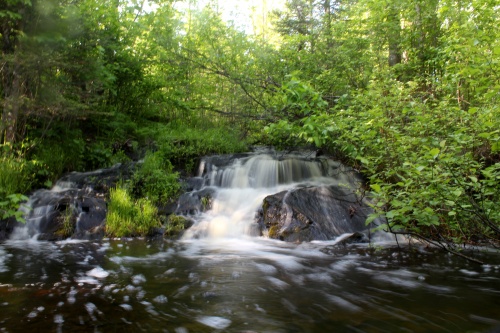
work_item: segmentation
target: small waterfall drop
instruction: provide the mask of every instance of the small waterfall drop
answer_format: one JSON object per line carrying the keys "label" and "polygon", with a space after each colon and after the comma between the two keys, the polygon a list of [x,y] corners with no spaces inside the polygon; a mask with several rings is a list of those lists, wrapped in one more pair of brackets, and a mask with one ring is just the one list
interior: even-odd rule
{"label": "small waterfall drop", "polygon": [[[283,157],[268,153],[232,158],[222,161],[215,157],[207,158],[200,163],[198,178],[203,179],[201,187],[188,194],[189,198],[198,197],[208,201],[207,194],[211,203],[211,209],[200,212],[194,214],[195,224],[184,233],[183,239],[202,238],[238,238],[246,236],[259,236],[266,233],[262,228],[262,223],[258,223],[258,215],[262,210],[264,199],[277,193],[288,192],[301,188],[328,186],[339,186],[353,190],[359,186],[359,179],[352,175],[353,171],[339,163],[325,158],[307,158],[297,155],[287,155]],[[284,215],[286,225],[290,227],[292,218],[291,209],[284,202],[283,206],[289,213]]]}
{"label": "small waterfall drop", "polygon": [[322,165],[317,161],[309,161],[296,158],[277,159],[269,155],[258,155],[245,159],[238,159],[234,161],[233,165],[223,168],[213,168],[209,174],[209,185],[227,188],[270,188],[275,187],[281,184],[288,184],[321,177],[326,173],[322,169]]}
{"label": "small waterfall drop", "polygon": [[92,238],[92,233],[96,231],[96,237],[101,230],[97,229],[102,226],[106,215],[106,204],[104,197],[107,190],[119,181],[122,175],[132,174],[133,165],[116,164],[115,166],[105,169],[101,169],[89,172],[72,172],[63,177],[50,189],[41,189],[34,192],[30,197],[24,208],[26,223],[16,227],[10,236],[11,240],[24,240],[28,239],[51,240],[65,239],[71,235],[76,235],[81,238]]}

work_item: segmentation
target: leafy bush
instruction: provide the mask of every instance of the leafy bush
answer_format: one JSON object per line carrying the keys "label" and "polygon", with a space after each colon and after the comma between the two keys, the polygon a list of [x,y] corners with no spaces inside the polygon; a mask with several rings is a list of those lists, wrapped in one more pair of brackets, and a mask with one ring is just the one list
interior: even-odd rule
{"label": "leafy bush", "polygon": [[0,195],[0,219],[7,219],[13,216],[18,222],[25,223],[24,214],[20,209],[22,205],[29,198],[21,194],[10,194],[3,198]]}
{"label": "leafy bush", "polygon": [[277,114],[281,120],[266,126],[264,131],[267,135],[266,141],[279,148],[283,148],[294,147],[305,143],[309,144],[313,144],[319,147],[325,144],[331,127],[325,126],[325,120],[328,124],[328,117],[325,118],[325,111],[328,104],[322,98],[320,93],[307,83],[300,80],[293,76],[290,76],[288,81],[284,83],[281,89],[276,95],[274,101],[274,108],[278,110]]}
{"label": "leafy bush", "polygon": [[221,128],[210,128],[204,129],[190,128],[184,125],[180,125],[176,128],[171,127],[162,135],[158,139],[159,150],[163,156],[171,161],[177,166],[187,171],[193,171],[200,157],[212,154],[223,154],[240,152],[248,150],[247,144],[239,137],[239,133],[232,129],[223,127]]}
{"label": "leafy bush", "polygon": [[348,104],[339,103],[336,108],[328,111],[314,111],[301,118],[292,117],[267,127],[268,134],[280,137],[288,135],[303,142],[309,142],[332,151],[340,152],[349,163],[362,171],[369,180],[377,214],[373,215],[367,222],[379,216],[385,217],[390,231],[416,234],[427,238],[459,242],[476,241],[480,239],[500,239],[500,215],[495,207],[500,200],[500,163],[499,132],[500,120],[497,115],[497,107],[488,102],[464,110],[452,97],[438,96],[422,91],[422,82],[403,82],[393,79],[388,75],[373,82],[368,88],[351,97]]}
{"label": "leafy bush", "polygon": [[34,168],[34,163],[28,161],[21,157],[17,157],[9,153],[0,154],[0,197],[2,197],[14,193],[26,193],[31,189],[32,183],[35,181],[33,172]]}
{"label": "leafy bush", "polygon": [[24,223],[23,214],[19,209],[23,203],[29,199],[24,194],[30,190],[35,180],[35,176],[34,172],[35,168],[35,163],[31,161],[27,161],[21,157],[17,157],[11,152],[9,152],[9,147],[1,147],[6,149],[0,156],[0,219],[6,219],[12,217],[16,218],[17,221]]}
{"label": "leafy bush", "polygon": [[336,132],[331,142],[340,149],[369,176],[371,188],[376,199],[378,214],[386,217],[391,230],[415,233],[433,239],[447,239],[455,242],[474,241],[481,237],[498,238],[500,227],[499,215],[493,207],[500,198],[500,183],[498,179],[498,163],[488,167],[486,159],[477,153],[489,146],[487,156],[496,155],[495,146],[484,139],[481,134],[491,125],[491,108],[485,107],[475,108],[473,112],[461,109],[451,100],[439,99],[429,96],[424,100],[419,92],[419,85],[413,82],[405,83],[390,80],[380,81],[368,91],[355,97],[350,108],[338,110],[334,125]]}
{"label": "leafy bush", "polygon": [[119,186],[110,190],[110,198],[106,220],[106,234],[109,236],[119,237],[136,236],[142,236],[147,234],[151,228],[161,226],[157,214],[157,210],[150,200],[145,198],[134,200],[125,188]]}
{"label": "leafy bush", "polygon": [[97,142],[89,144],[85,146],[85,159],[86,169],[91,169],[91,170],[105,167],[109,167],[112,163],[111,162],[113,155],[112,149],[108,145],[101,141],[102,142]]}
{"label": "leafy bush", "polygon": [[175,197],[180,189],[180,184],[178,180],[178,173],[173,172],[173,167],[169,160],[164,158],[160,152],[150,153],[147,153],[143,163],[133,176],[131,182],[133,192],[136,197],[145,197],[154,203],[167,203]]}

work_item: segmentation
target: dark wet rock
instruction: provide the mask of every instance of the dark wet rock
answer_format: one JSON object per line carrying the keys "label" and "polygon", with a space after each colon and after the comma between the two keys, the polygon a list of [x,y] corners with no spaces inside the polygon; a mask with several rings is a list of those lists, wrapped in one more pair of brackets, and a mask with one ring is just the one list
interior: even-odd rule
{"label": "dark wet rock", "polygon": [[98,197],[94,197],[93,194],[84,190],[74,189],[70,189],[57,192],[45,190],[40,190],[34,193],[31,198],[29,203],[32,208],[26,215],[26,219],[28,231],[28,236],[32,237],[36,235],[39,240],[48,240],[50,241],[70,238],[81,239],[95,239],[104,236],[104,223],[107,210],[104,198]]}
{"label": "dark wet rock", "polygon": [[199,175],[204,176],[208,174],[214,170],[214,169],[221,168],[225,167],[231,164],[234,160],[246,157],[253,155],[252,153],[237,153],[239,154],[234,154],[218,155],[208,156],[202,159],[200,166]]}
{"label": "dark wet rock", "polygon": [[185,180],[183,185],[186,192],[195,191],[202,189],[205,184],[205,179],[201,177],[193,177]]}
{"label": "dark wet rock", "polygon": [[112,188],[116,186],[118,182],[125,180],[130,178],[136,169],[137,163],[127,163],[123,164],[119,163],[109,168],[88,172],[73,172],[66,175],[58,180],[55,187],[65,189],[69,188],[74,189],[80,189],[95,193],[103,194],[107,194],[110,188]]}
{"label": "dark wet rock", "polygon": [[0,241],[3,241],[8,239],[10,235],[16,227],[21,227],[25,224],[16,221],[16,219],[12,217],[11,218],[5,219],[0,220]]}
{"label": "dark wet rock", "polygon": [[[290,242],[297,242],[317,240],[329,240],[346,233],[355,233],[359,241],[364,241],[364,237],[360,236],[367,229],[365,222],[367,215],[371,213],[371,208],[357,197],[354,191],[338,186],[319,186],[317,187],[304,187],[282,192],[268,196],[264,199],[262,208],[258,213],[258,222],[264,232],[271,238],[278,239]],[[356,237],[350,240],[355,241]]]}
{"label": "dark wet rock", "polygon": [[212,199],[215,193],[215,189],[210,187],[206,187],[198,191],[194,191],[181,195],[178,201],[177,206],[175,213],[182,215],[190,215],[208,210],[212,207]]}
{"label": "dark wet rock", "polygon": [[[110,168],[81,173],[73,172],[62,177],[56,184],[52,190],[43,189],[35,192],[31,195],[27,204],[29,208],[25,213],[26,225],[17,225],[17,229],[24,229],[20,236],[32,237],[36,235],[37,239],[53,241],[70,238],[96,240],[105,236],[105,221],[107,210],[105,198],[109,194],[109,189],[115,187],[117,183],[131,177],[135,169],[136,163],[128,164],[118,164]],[[13,230],[0,227],[0,237],[9,237]]]}
{"label": "dark wet rock", "polygon": [[177,212],[178,203],[176,202],[170,202],[170,203],[158,205],[158,215],[161,216],[168,216]]}
{"label": "dark wet rock", "polygon": [[147,237],[150,238],[154,239],[157,238],[162,238],[164,233],[165,233],[165,228],[155,227],[151,228],[150,229],[148,232]]}

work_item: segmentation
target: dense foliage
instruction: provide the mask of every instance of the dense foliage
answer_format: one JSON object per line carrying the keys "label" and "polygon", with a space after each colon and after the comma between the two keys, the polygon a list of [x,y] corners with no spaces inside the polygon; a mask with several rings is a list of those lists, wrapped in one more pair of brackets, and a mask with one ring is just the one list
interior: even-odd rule
{"label": "dense foliage", "polygon": [[270,32],[266,17],[253,17],[253,22],[265,22],[250,34],[223,20],[217,4],[198,9],[193,1],[185,1],[186,6],[167,0],[153,2],[93,0],[10,0],[0,9],[1,45],[1,123],[0,210],[4,216],[13,215],[22,195],[37,187],[47,186],[64,172],[96,168],[146,156],[145,163],[128,186],[132,201],[146,196],[155,204],[168,202],[177,191],[175,170],[194,172],[200,155],[244,151],[248,144],[271,144],[283,148],[304,145],[320,148],[360,170],[368,181],[366,192],[373,197],[377,213],[388,221],[384,228],[450,244],[500,239],[500,212],[495,206],[500,200],[500,76],[498,70],[500,59],[499,0],[287,0],[283,9],[272,14],[275,30]]}
{"label": "dense foliage", "polygon": [[[343,19],[335,19],[323,42],[328,45],[328,37],[333,41],[330,53],[310,49],[307,55],[326,67],[319,73],[301,72],[302,86],[294,80],[285,82],[282,86],[295,85],[293,96],[310,105],[314,103],[305,87],[313,86],[316,91],[323,91],[323,97],[337,96],[333,104],[326,109],[316,106],[313,111],[301,106],[303,116],[289,116],[289,110],[296,108],[297,102],[285,96],[280,119],[266,129],[273,136],[286,133],[294,138],[327,148],[357,167],[367,176],[376,203],[377,215],[385,216],[389,230],[449,244],[500,239],[500,213],[495,206],[500,199],[500,113],[498,108],[500,83],[497,69],[500,59],[498,1],[478,1],[461,2],[447,1],[360,1],[339,7],[337,12]],[[330,54],[335,62],[329,66],[327,61],[320,61]],[[347,50],[352,59],[341,59]],[[295,45],[302,51],[302,41]],[[315,44],[321,43],[316,37]]]}

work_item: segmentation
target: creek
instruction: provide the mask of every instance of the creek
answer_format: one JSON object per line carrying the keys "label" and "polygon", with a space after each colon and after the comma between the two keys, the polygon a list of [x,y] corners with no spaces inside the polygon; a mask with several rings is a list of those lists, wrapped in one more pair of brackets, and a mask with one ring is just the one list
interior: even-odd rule
{"label": "creek", "polygon": [[[315,161],[250,155],[225,161],[205,160],[200,167],[200,175],[192,182],[197,184],[184,198],[185,213],[200,203],[206,206],[200,193],[210,193],[210,207],[190,212],[195,224],[179,240],[155,239],[123,239],[40,241],[30,236],[0,242],[0,330],[6,332],[177,332],[493,332],[500,324],[500,254],[483,248],[475,255],[492,264],[482,266],[419,244],[397,243],[386,235],[370,235],[371,243],[349,243],[350,236],[359,229],[345,222],[351,217],[318,205],[325,215],[341,214],[324,225],[334,236],[324,240],[325,232],[317,230],[303,234],[316,239],[310,241],[288,242],[270,238],[264,222],[258,222],[259,208],[266,197],[282,191],[284,198],[293,197],[293,191],[319,187],[321,194],[327,185],[354,189],[359,180],[337,164],[323,160]],[[297,228],[296,211],[283,199],[279,232]],[[316,215],[310,213],[307,225],[316,226]]]}

